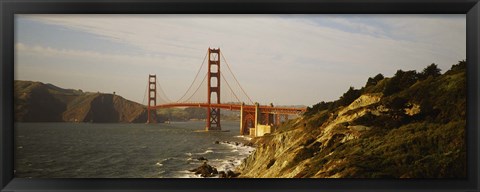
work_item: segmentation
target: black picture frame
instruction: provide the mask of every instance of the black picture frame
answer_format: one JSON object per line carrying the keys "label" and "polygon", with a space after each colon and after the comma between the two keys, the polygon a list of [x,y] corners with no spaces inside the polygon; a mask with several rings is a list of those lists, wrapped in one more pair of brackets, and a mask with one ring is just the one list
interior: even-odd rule
{"label": "black picture frame", "polygon": [[[261,0],[257,1],[221,0],[161,0],[151,1],[143,0],[139,1],[129,0],[43,0],[0,0],[0,46],[1,69],[0,116],[1,129],[0,134],[0,170],[0,188],[4,191],[147,191],[155,190],[160,191],[292,191],[479,191],[479,162],[478,141],[480,137],[478,130],[479,108],[479,79],[480,13],[480,4],[478,0],[299,0]],[[14,143],[13,132],[13,110],[14,14],[45,14],[150,14],[154,13],[167,14],[235,14],[239,13],[250,14],[322,14],[337,13],[364,14],[466,14],[467,30],[467,125],[468,175],[467,179],[312,179],[26,179],[13,177],[13,147]]]}

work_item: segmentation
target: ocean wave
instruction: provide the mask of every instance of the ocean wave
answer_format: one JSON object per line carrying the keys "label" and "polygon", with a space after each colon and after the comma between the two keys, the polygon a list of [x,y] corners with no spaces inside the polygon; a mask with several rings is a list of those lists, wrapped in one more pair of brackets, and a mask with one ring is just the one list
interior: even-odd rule
{"label": "ocean wave", "polygon": [[252,138],[248,136],[240,135],[235,136],[233,137],[240,138],[241,138],[245,140],[250,141]]}
{"label": "ocean wave", "polygon": [[238,152],[240,156],[245,156],[251,154],[255,149],[254,147],[248,146],[245,145],[241,143],[229,142],[222,142],[221,144],[228,146],[230,149],[231,147],[231,152]]}
{"label": "ocean wave", "polygon": [[[231,142],[219,142],[223,145],[229,148],[229,155],[226,155],[219,158],[215,158],[209,159],[208,164],[216,168],[218,172],[222,171],[226,172],[230,170],[231,171],[235,171],[236,167],[240,166],[245,158],[247,158],[250,153],[256,149],[253,147],[247,146],[241,143]],[[178,175],[178,177],[185,178],[196,178],[200,177],[200,176],[188,171],[182,175]],[[203,163],[195,161],[193,158],[191,162],[190,160],[188,164],[200,166]],[[211,178],[218,178],[219,175],[216,176]],[[207,149],[204,153],[208,151]],[[195,175],[196,177],[192,176]],[[217,153],[217,151],[214,152]]]}
{"label": "ocean wave", "polygon": [[214,153],[214,151],[210,149],[207,149],[206,151],[199,153],[194,153],[197,155],[204,155],[210,153]]}
{"label": "ocean wave", "polygon": [[201,178],[201,176],[199,175],[195,175],[194,173],[187,170],[182,170],[184,171],[175,171],[174,176],[175,174],[175,178]]}
{"label": "ocean wave", "polygon": [[181,159],[174,157],[167,157],[169,158],[165,158],[157,162],[155,165],[160,166],[160,165],[163,166],[165,164],[173,161],[176,162]]}
{"label": "ocean wave", "polygon": [[225,171],[232,170],[232,171],[241,164],[243,160],[249,156],[255,149],[254,147],[249,146],[242,144],[244,143],[232,142],[221,142],[221,144],[227,146],[233,154],[225,157],[221,159],[216,159],[216,161],[212,161],[212,166],[216,167],[218,171]]}
{"label": "ocean wave", "polygon": [[[168,174],[167,173],[168,177],[181,178],[201,178],[201,176],[189,171],[190,169],[195,168],[202,165],[204,161],[200,161],[198,158],[204,157],[208,158],[208,164],[216,168],[219,172],[222,171],[226,172],[230,170],[235,171],[236,167],[240,166],[245,158],[253,152],[256,148],[243,144],[242,142],[228,141],[223,141],[218,143],[219,145],[213,147],[209,147],[202,152],[186,152],[182,159],[180,160],[187,164],[183,171],[177,170]],[[167,158],[168,160],[173,158]],[[216,176],[212,178],[220,177]]]}

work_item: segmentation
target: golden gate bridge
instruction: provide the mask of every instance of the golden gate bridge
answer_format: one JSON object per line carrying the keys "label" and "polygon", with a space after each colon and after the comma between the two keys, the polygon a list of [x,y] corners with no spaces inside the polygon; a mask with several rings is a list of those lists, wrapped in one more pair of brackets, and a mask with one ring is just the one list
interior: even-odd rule
{"label": "golden gate bridge", "polygon": [[[268,105],[261,105],[258,103],[254,103],[246,93],[238,81],[225,58],[219,49],[209,48],[198,71],[193,81],[183,96],[176,101],[172,101],[168,98],[157,80],[156,75],[149,74],[146,95],[148,95],[147,113],[147,123],[157,122],[151,112],[163,108],[186,107],[207,108],[206,127],[206,131],[217,131],[221,130],[220,109],[240,111],[240,135],[260,136],[271,131],[273,125],[278,125],[283,121],[287,120],[289,115],[298,115],[306,111],[306,108],[284,107],[276,107],[272,104]],[[207,59],[207,71],[201,79],[200,74]],[[227,70],[221,71],[221,63],[225,63]],[[221,85],[226,87],[221,89]]]}

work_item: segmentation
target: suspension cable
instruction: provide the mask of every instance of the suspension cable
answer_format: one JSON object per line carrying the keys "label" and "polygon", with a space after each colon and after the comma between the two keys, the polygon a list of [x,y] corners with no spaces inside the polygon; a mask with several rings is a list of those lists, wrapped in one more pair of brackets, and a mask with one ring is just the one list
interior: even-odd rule
{"label": "suspension cable", "polygon": [[235,97],[238,101],[238,102],[242,102],[241,101],[238,97],[234,92],[226,79],[223,75],[223,73],[220,73],[221,75],[225,80],[225,82],[229,88],[231,92]]}
{"label": "suspension cable", "polygon": [[247,96],[248,100],[252,103],[254,103],[248,95],[244,90],[242,86],[239,83],[236,77],[232,71],[227,61],[226,60],[226,59],[222,52],[220,52],[223,59],[227,65],[227,67],[234,78],[234,79],[239,86],[243,93]]}
{"label": "suspension cable", "polygon": [[163,100],[168,103],[172,102],[171,101],[167,96],[164,91],[162,87],[160,85],[159,81],[156,82],[161,94],[162,94],[161,96],[162,100]]}
{"label": "suspension cable", "polygon": [[176,101],[176,103],[180,102],[186,95],[189,92],[198,76],[203,66],[208,55],[208,50],[207,53],[206,53],[201,65],[194,79],[189,87],[182,97]]}
{"label": "suspension cable", "polygon": [[[208,74],[207,72],[199,85],[193,94],[186,100],[184,101],[189,101],[198,91],[200,87],[201,87],[206,78]],[[216,59],[216,55],[215,54],[213,59],[215,60]],[[208,55],[208,51],[207,54],[204,59],[205,62],[206,56]],[[202,67],[204,63],[202,61]],[[191,87],[193,85],[193,81],[192,83]],[[198,77],[198,73],[197,71],[197,75]],[[179,101],[181,100],[177,101],[177,104]],[[186,92],[185,95],[187,94]],[[199,71],[200,73],[200,70]]]}
{"label": "suspension cable", "polygon": [[[184,101],[187,101],[191,99],[197,92],[201,86],[202,84],[205,80],[208,74],[205,74],[205,75],[202,81],[193,94],[186,100]],[[178,104],[178,101],[177,102]]]}
{"label": "suspension cable", "polygon": [[146,103],[145,102],[146,97],[147,95],[149,83],[147,81],[147,85],[145,90],[143,99],[142,104]]}

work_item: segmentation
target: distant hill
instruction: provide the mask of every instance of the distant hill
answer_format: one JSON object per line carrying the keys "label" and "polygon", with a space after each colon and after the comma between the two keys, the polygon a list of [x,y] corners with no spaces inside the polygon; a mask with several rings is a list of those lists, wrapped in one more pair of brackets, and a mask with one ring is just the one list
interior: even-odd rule
{"label": "distant hill", "polygon": [[82,122],[105,123],[114,123],[118,122],[125,123],[142,123],[146,122],[147,116],[147,112],[145,106],[129,100],[117,95],[101,93],[96,93],[84,92],[80,90],[68,89],[64,89],[51,84],[45,84],[40,82],[26,81],[21,81],[17,80],[14,82],[15,122]]}
{"label": "distant hill", "polygon": [[239,169],[242,173],[241,177],[338,178],[467,178],[465,133],[466,127],[466,61],[461,61],[442,74],[435,64],[429,65],[422,72],[398,70],[393,77],[387,78],[380,74],[367,80],[366,85],[359,89],[350,88],[336,101],[322,102],[307,108],[307,112],[300,118],[285,122],[272,133],[251,140],[258,148],[248,157]]}

